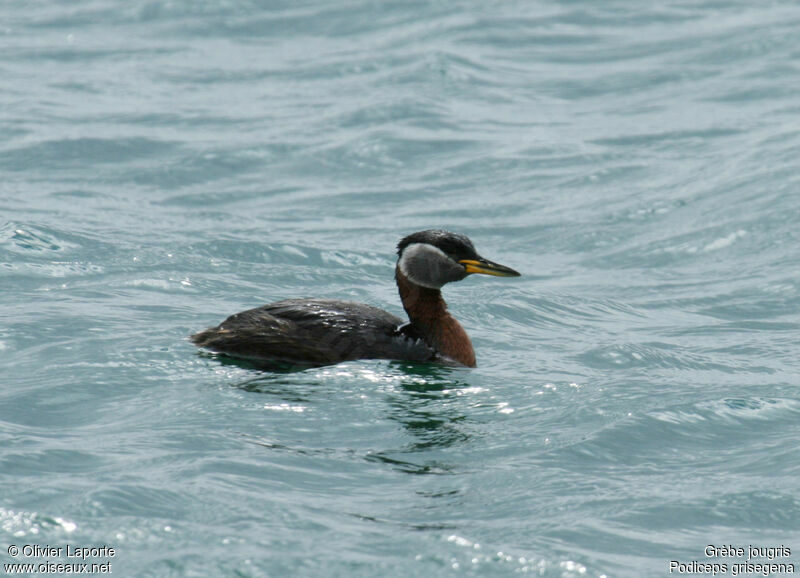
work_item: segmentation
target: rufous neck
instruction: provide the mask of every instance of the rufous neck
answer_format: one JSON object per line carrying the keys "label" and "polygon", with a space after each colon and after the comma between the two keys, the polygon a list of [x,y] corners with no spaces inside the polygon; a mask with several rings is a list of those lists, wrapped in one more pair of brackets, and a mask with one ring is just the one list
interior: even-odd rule
{"label": "rufous neck", "polygon": [[447,311],[447,307],[440,290],[420,286],[411,281],[396,267],[396,279],[400,296],[403,306],[409,317],[410,322],[440,354],[469,367],[475,367],[475,356],[469,337],[455,318]]}

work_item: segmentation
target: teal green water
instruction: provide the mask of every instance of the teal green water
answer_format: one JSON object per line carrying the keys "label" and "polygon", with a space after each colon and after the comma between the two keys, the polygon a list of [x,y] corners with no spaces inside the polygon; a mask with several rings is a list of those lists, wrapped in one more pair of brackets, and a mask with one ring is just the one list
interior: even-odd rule
{"label": "teal green water", "polygon": [[[788,547],[791,554],[772,561],[800,565],[800,238],[800,67],[800,5],[794,2],[527,2],[278,2],[190,0],[43,2],[7,0],[0,5],[0,519],[1,563],[70,562],[65,556],[23,554],[24,545],[114,547],[115,555],[86,560],[110,565],[114,576],[441,576],[670,577],[670,561],[727,563],[727,576],[742,558],[705,555],[707,545]],[[446,288],[447,303],[472,337],[480,366],[473,370],[366,360],[288,374],[263,373],[198,353],[185,337],[242,309],[292,296],[355,299],[402,314],[393,281],[394,245],[403,235],[434,226],[469,234],[480,253],[523,272],[521,279],[470,278]]]}

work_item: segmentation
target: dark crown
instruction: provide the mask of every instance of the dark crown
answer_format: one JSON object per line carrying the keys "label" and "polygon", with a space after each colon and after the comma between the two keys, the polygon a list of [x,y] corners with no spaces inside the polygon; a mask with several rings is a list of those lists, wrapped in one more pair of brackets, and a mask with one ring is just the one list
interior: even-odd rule
{"label": "dark crown", "polygon": [[455,260],[470,259],[476,259],[478,255],[470,239],[464,235],[440,229],[432,229],[417,232],[404,237],[398,244],[397,248],[398,256],[402,254],[405,248],[411,244],[422,243],[433,245]]}

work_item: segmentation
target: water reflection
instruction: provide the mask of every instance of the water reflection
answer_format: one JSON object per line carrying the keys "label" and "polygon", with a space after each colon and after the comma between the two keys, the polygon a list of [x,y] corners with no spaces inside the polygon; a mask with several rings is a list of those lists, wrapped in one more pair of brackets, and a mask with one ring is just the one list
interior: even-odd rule
{"label": "water reflection", "polygon": [[[483,391],[468,382],[470,370],[429,364],[390,361],[386,362],[355,362],[319,368],[281,372],[262,372],[233,384],[238,389],[277,397],[276,404],[318,403],[325,399],[347,394],[352,397],[368,382],[370,386],[369,398],[375,400],[374,391],[383,392],[373,410],[365,407],[372,415],[369,420],[382,419],[401,425],[404,435],[392,436],[393,440],[402,444],[392,448],[354,451],[344,447],[333,450],[349,453],[353,452],[368,461],[385,464],[400,472],[415,474],[451,475],[458,472],[443,450],[467,443],[471,440],[469,412],[472,403],[465,393]],[[276,449],[275,445],[271,443],[264,446]],[[237,361],[236,366],[248,368]]]}
{"label": "water reflection", "polygon": [[299,364],[274,360],[258,359],[245,359],[236,357],[232,357],[221,353],[215,353],[200,350],[195,353],[198,357],[215,360],[222,366],[233,366],[249,370],[254,370],[282,374],[299,372],[318,367],[313,365],[303,364]]}
{"label": "water reflection", "polygon": [[371,453],[367,459],[384,463],[401,472],[415,474],[451,475],[458,473],[457,468],[446,459],[446,453],[439,458],[420,460],[416,459],[424,452],[428,456],[440,450],[469,442],[470,436],[467,431],[468,419],[464,404],[460,402],[457,391],[469,388],[469,384],[466,380],[469,370],[441,366],[393,362],[392,366],[401,371],[398,386],[388,397],[386,415],[387,419],[402,425],[411,440],[400,448]]}

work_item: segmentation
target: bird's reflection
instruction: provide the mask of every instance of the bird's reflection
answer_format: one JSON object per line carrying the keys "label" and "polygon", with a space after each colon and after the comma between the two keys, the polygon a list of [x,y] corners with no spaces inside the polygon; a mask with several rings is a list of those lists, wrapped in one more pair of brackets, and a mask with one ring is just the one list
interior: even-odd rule
{"label": "bird's reflection", "polygon": [[[429,454],[470,441],[467,425],[470,418],[463,412],[463,403],[457,403],[458,393],[471,386],[465,379],[470,375],[466,370],[432,364],[404,362],[385,362],[378,366],[361,361],[334,368],[316,368],[296,369],[279,372],[260,372],[234,384],[240,390],[274,396],[284,403],[308,403],[317,399],[314,393],[330,383],[331,375],[346,375],[349,380],[361,378],[390,385],[382,389],[386,394],[384,408],[384,418],[401,425],[408,436],[408,442],[397,448],[371,450],[362,457],[368,461],[383,463],[403,473],[445,475],[458,473],[457,468],[446,460],[446,453],[432,460]],[[238,359],[219,360],[224,363],[248,369],[254,368]],[[274,444],[261,444],[274,449]],[[330,395],[330,389],[324,395]]]}

